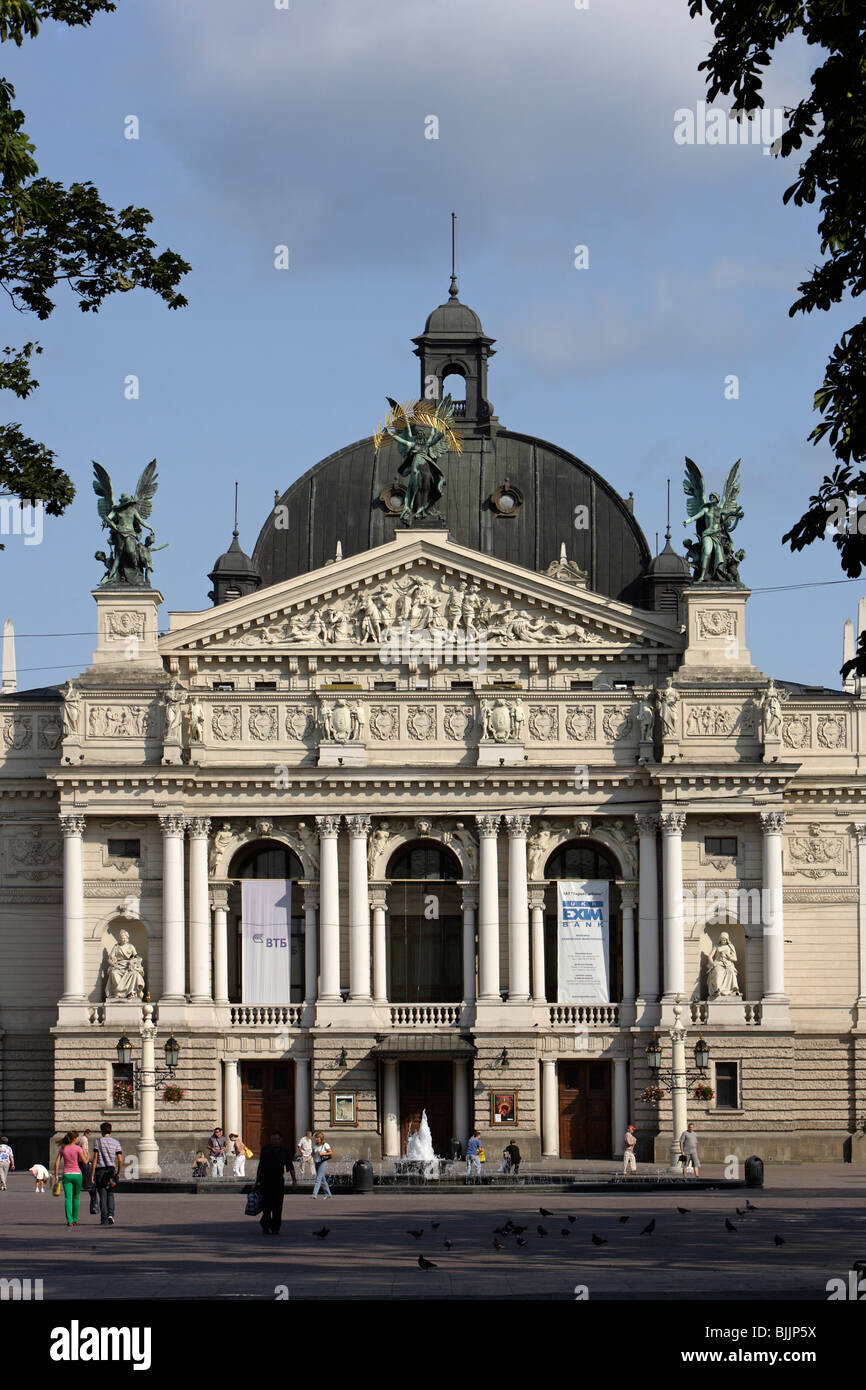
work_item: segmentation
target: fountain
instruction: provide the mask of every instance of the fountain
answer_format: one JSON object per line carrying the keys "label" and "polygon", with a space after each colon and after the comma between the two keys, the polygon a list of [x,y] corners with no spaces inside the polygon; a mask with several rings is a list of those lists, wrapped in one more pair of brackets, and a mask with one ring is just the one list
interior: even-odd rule
{"label": "fountain", "polygon": [[418,1165],[417,1169],[408,1171],[417,1171],[426,1179],[439,1178],[440,1164],[433,1147],[432,1137],[426,1113],[424,1109],[418,1130],[407,1135],[407,1161]]}

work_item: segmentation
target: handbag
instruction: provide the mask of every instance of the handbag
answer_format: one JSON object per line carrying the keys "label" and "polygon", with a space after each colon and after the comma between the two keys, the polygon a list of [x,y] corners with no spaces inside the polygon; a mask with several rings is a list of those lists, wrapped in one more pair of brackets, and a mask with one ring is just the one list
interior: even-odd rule
{"label": "handbag", "polygon": [[62,1193],[62,1181],[58,1178],[53,1189],[53,1196],[60,1196]]}
{"label": "handbag", "polygon": [[478,1153],[478,1158],[481,1163],[485,1163],[486,1159],[485,1153],[483,1148],[479,1148]]}
{"label": "handbag", "polygon": [[244,1154],[247,1159],[253,1159],[253,1152],[250,1148],[245,1145],[244,1148]]}
{"label": "handbag", "polygon": [[246,1197],[245,1215],[254,1217],[260,1215],[262,1208],[262,1197],[259,1189],[253,1189]]}

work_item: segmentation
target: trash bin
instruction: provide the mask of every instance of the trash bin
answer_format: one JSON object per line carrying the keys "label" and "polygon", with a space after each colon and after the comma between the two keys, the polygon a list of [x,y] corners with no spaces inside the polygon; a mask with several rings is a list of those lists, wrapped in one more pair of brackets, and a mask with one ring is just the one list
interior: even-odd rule
{"label": "trash bin", "polygon": [[352,1190],[356,1193],[372,1192],[373,1188],[373,1169],[371,1163],[366,1160],[357,1160],[354,1164],[352,1170]]}
{"label": "trash bin", "polygon": [[461,1143],[459,1139],[455,1137],[453,1137],[450,1142],[451,1159],[453,1163],[460,1160],[464,1157]]}
{"label": "trash bin", "polygon": [[762,1159],[757,1156],[750,1156],[745,1163],[745,1181],[747,1186],[752,1187],[763,1187],[764,1175],[764,1167]]}

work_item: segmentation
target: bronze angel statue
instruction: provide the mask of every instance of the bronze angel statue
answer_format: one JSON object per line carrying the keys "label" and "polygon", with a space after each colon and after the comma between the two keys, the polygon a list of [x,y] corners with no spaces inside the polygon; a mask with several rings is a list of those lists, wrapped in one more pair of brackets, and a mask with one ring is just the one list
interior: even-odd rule
{"label": "bronze angel statue", "polygon": [[109,531],[110,554],[98,550],[94,556],[107,567],[99,586],[114,584],[150,586],[154,530],[148,523],[152,508],[152,499],[157,489],[156,460],[152,460],[144,469],[138,481],[135,496],[123,492],[115,503],[110,476],[100,464],[93,462],[94,474],[93,487],[98,499],[98,511],[104,528]]}
{"label": "bronze angel statue", "polygon": [[740,584],[739,565],[745,557],[745,550],[734,550],[731,534],[745,514],[738,504],[740,459],[733,465],[727,477],[721,499],[715,492],[705,496],[704,481],[700,470],[692,460],[686,457],[686,474],[683,485],[687,500],[688,519],[684,524],[696,523],[697,539],[686,542],[686,556],[693,569],[693,582]]}
{"label": "bronze angel statue", "polygon": [[402,459],[398,472],[401,477],[407,477],[401,520],[409,522],[426,517],[442,519],[436,505],[445,488],[445,479],[437,461],[444,452],[461,452],[462,444],[459,435],[453,426],[454,406],[449,394],[438,403],[410,401],[402,405],[391,398],[387,398],[390,409],[384,425],[373,438],[377,452],[385,436],[394,439]]}

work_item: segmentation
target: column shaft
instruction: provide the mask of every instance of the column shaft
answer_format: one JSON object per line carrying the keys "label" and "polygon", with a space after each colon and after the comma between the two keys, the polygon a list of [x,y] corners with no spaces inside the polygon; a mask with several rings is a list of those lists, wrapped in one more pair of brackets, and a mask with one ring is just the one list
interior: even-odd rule
{"label": "column shaft", "polygon": [[386,920],[386,902],[384,894],[377,894],[373,899],[372,911],[373,915],[373,996],[375,1004],[383,1004],[388,1002],[387,981],[387,943]]}
{"label": "column shaft", "polygon": [[471,1131],[469,1063],[465,1061],[455,1060],[453,1066],[453,1133],[462,1145],[464,1153]]}
{"label": "column shaft", "polygon": [[309,887],[304,891],[304,917],[305,921],[304,932],[304,1000],[307,1005],[314,1004],[317,996],[318,980],[317,920],[318,902],[318,893]]}
{"label": "column shaft", "polygon": [[228,908],[226,902],[218,902],[213,908],[213,977],[214,999],[217,1004],[228,1004]]}
{"label": "column shaft", "polygon": [[469,1005],[474,1004],[476,996],[476,945],[475,941],[476,903],[475,897],[465,893],[462,900],[463,920],[462,958],[463,970],[463,1003]]}
{"label": "column shaft", "polygon": [[183,841],[185,821],[183,814],[171,813],[159,817],[163,834],[163,999],[181,1003],[185,997],[184,853]]}
{"label": "column shaft", "polygon": [[371,998],[371,960],[370,915],[368,884],[368,837],[371,826],[371,818],[364,816],[348,816],[347,821],[350,836],[349,847],[349,942],[350,964],[350,1000],[368,1002]]}
{"label": "column shaft", "polygon": [[239,1076],[239,1063],[237,1059],[226,1059],[223,1063],[224,1105],[224,1118],[223,1127],[226,1137],[231,1133],[241,1134],[241,1116]]}
{"label": "column shaft", "polygon": [[671,998],[684,994],[683,885],[682,868],[682,834],[686,816],[680,812],[667,812],[660,817],[663,836],[664,985],[665,996]]}
{"label": "column shaft", "polygon": [[479,833],[480,862],[479,873],[479,969],[479,999],[485,1001],[500,1001],[499,898],[497,838],[500,816],[476,816]]}
{"label": "column shaft", "polygon": [[646,1003],[655,1003],[659,994],[658,912],[658,881],[656,835],[658,824],[658,817],[654,815],[639,815],[635,817],[639,834],[639,897],[638,916],[639,996]]}
{"label": "column shaft", "polygon": [[[295,1087],[294,1116],[295,1134],[292,1139],[295,1143],[312,1125],[311,1110],[310,1060],[305,1058],[297,1058],[295,1062]],[[289,1146],[291,1151],[294,1144]]]}
{"label": "column shaft", "polygon": [[635,996],[635,962],[634,937],[635,887],[622,885],[621,890],[622,914],[622,1003],[633,1003]]}
{"label": "column shaft", "polygon": [[85,817],[77,815],[63,815],[60,820],[63,843],[64,980],[63,1001],[82,1001],[84,997],[84,921],[83,840]]}
{"label": "column shaft", "polygon": [[532,962],[532,999],[534,1004],[544,1004],[546,999],[545,958],[544,907],[543,893],[541,897],[536,896],[531,905],[531,940]]}
{"label": "column shaft", "polygon": [[195,817],[189,821],[189,918],[190,940],[190,1002],[205,1002],[211,999],[211,971],[208,890],[208,837],[210,822],[207,818]]}
{"label": "column shaft", "polygon": [[320,1002],[340,1002],[340,947],[338,854],[337,841],[340,817],[335,816],[316,817],[321,842],[320,859]]}
{"label": "column shaft", "polygon": [[557,1075],[557,1066],[555,1060],[543,1060],[542,1065],[542,1154],[546,1157],[559,1157],[559,1109]]}
{"label": "column shaft", "polygon": [[509,864],[508,868],[509,898],[509,1002],[528,1002],[530,997],[530,951],[526,837],[529,829],[530,817],[517,815],[504,817],[509,837]]}
{"label": "column shaft", "polygon": [[782,853],[782,832],[786,817],[786,812],[771,811],[760,814],[763,833],[762,854],[763,880],[762,905],[763,929],[764,999],[785,998],[784,969],[784,931]]}

